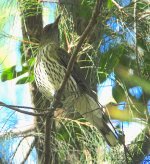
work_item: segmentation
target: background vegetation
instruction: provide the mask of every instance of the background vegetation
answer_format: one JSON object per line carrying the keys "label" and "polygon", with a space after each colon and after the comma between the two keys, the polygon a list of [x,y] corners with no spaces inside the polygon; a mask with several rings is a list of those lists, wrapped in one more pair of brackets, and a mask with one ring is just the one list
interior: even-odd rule
{"label": "background vegetation", "polygon": [[[91,88],[97,88],[99,101],[107,108],[107,112],[111,119],[113,124],[120,134],[124,134],[126,146],[119,145],[114,148],[109,148],[95,127],[91,125],[82,118],[65,117],[63,109],[59,109],[55,111],[55,117],[50,120],[50,138],[49,140],[50,148],[48,157],[45,156],[46,146],[45,136],[46,116],[41,114],[47,111],[50,104],[38,91],[34,82],[33,68],[34,62],[43,25],[52,22],[57,14],[61,14],[60,33],[61,46],[67,51],[71,53],[75,50],[81,36],[90,20],[96,1],[80,0],[61,0],[55,3],[51,0],[47,1],[29,0],[13,0],[9,1],[1,1],[0,22],[0,44],[1,76],[1,98],[0,102],[1,108],[1,114],[0,153],[1,163],[44,163],[48,159],[52,163],[113,163],[117,164],[126,163],[140,163],[149,153],[150,137],[149,122],[150,100],[150,82],[149,84],[150,72],[149,43],[150,39],[149,30],[150,12],[148,0],[127,0],[123,1],[119,0],[113,0],[101,1],[102,5],[100,9],[100,13],[97,18],[97,23],[90,31],[77,56],[77,60],[80,66],[90,80]],[[139,134],[135,136],[134,133],[138,132],[133,130],[137,129]],[[102,102],[102,97],[105,97],[105,102]],[[133,126],[132,131],[128,130]],[[17,113],[22,111],[22,115]],[[149,158],[144,159],[148,162]]]}

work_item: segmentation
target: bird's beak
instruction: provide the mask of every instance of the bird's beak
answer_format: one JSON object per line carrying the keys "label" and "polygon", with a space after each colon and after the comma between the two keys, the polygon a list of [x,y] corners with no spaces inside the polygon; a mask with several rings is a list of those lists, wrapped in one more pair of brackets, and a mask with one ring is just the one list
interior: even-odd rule
{"label": "bird's beak", "polygon": [[56,19],[54,23],[53,22],[54,26],[58,26],[59,21],[61,17],[61,15],[59,15]]}

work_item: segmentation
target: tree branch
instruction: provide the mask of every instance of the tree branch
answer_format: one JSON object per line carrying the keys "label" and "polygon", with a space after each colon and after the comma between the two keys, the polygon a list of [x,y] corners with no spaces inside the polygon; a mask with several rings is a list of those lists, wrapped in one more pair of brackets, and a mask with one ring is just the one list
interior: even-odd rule
{"label": "tree branch", "polygon": [[[81,36],[77,45],[77,46],[74,51],[72,55],[68,64],[65,76],[59,89],[55,96],[55,98],[51,105],[50,110],[51,111],[52,111],[51,117],[52,117],[54,112],[58,105],[61,100],[62,95],[66,84],[69,78],[75,62],[76,61],[76,57],[83,43],[88,35],[92,29],[92,28],[97,22],[97,18],[100,13],[103,2],[103,0],[97,0],[94,8],[93,13],[88,25],[87,26],[85,30]],[[49,156],[50,148],[50,142],[48,142],[50,137],[50,125],[49,123],[51,119],[49,114],[46,121],[45,144],[45,164],[47,164],[50,160],[50,154]]]}
{"label": "tree branch", "polygon": [[12,105],[8,105],[2,102],[0,102],[0,106],[6,107],[13,110],[21,113],[26,114],[33,116],[44,116],[48,114],[49,113],[51,112],[49,111],[44,111],[40,113],[35,113],[22,110]]}
{"label": "tree branch", "polygon": [[62,94],[64,90],[66,84],[73,68],[74,64],[76,60],[77,55],[83,43],[89,34],[93,27],[97,22],[97,17],[99,16],[101,9],[102,5],[104,2],[104,0],[97,0],[93,11],[92,16],[86,28],[81,36],[77,45],[73,53],[74,54],[72,54],[67,67],[66,73],[60,88],[57,93],[55,97],[55,101],[54,99],[52,106],[51,106],[53,109],[52,108],[53,112],[59,103],[61,99]]}
{"label": "tree branch", "polygon": [[51,131],[53,124],[53,118],[50,117],[50,113],[48,116],[47,114],[45,129],[45,145],[44,143],[45,147],[45,152],[44,153],[45,159],[44,157],[45,161],[44,160],[45,164],[46,164],[50,163],[51,155],[52,157],[51,149],[50,149],[52,141],[51,143],[52,136],[51,138],[52,129]]}
{"label": "tree branch", "polygon": [[[113,104],[109,103],[111,104],[106,105],[106,113],[113,121],[113,119],[116,120],[116,119],[122,121],[136,122],[139,121],[135,119],[139,118],[137,119],[145,119],[145,115],[144,114],[139,115],[135,113],[134,116],[132,113],[132,116],[130,112],[127,107],[127,110],[119,110],[117,106],[122,104],[118,103],[119,104]],[[46,110],[43,110],[43,108],[36,108],[27,106],[11,105],[5,104],[4,102],[0,102],[0,106],[1,106],[11,109],[20,113],[27,114],[33,116],[39,117],[40,116],[45,116],[49,114],[52,115],[52,113],[48,107]],[[40,110],[44,111],[40,113],[27,112],[29,111],[22,110],[18,108],[32,109],[35,110]],[[135,105],[137,104],[135,103],[134,103],[131,105]],[[130,104],[126,104],[126,106],[127,106],[132,104]],[[94,109],[97,110],[99,109]],[[146,103],[145,105],[147,105]]]}

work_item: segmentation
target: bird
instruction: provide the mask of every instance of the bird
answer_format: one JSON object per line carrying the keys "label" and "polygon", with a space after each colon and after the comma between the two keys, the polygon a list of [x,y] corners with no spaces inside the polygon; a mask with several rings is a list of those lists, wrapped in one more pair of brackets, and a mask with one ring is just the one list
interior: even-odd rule
{"label": "bird", "polygon": [[[35,62],[34,68],[34,72],[35,80],[37,87],[44,97],[50,101],[52,101],[60,86],[65,75],[67,68],[68,63],[70,59],[70,56],[67,51],[60,47],[59,34],[59,26],[60,16],[58,16],[54,22],[45,26],[42,31],[40,40],[39,47]],[[118,137],[114,131],[110,127],[107,122],[108,117],[106,115],[103,111],[102,106],[98,102],[96,92],[90,89],[90,86],[82,70],[79,66],[77,62],[76,62],[69,78],[64,89],[63,94],[61,100],[63,107],[66,111],[72,106],[76,111],[90,123],[98,129],[102,135],[109,146],[116,146],[118,143]]]}

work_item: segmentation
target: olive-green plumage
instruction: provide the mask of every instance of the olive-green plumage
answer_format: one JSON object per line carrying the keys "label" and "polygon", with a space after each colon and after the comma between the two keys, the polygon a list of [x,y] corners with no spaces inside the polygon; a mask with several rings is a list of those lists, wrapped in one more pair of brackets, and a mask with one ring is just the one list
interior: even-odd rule
{"label": "olive-green plumage", "polygon": [[[44,27],[41,38],[39,50],[36,60],[34,70],[36,83],[39,90],[47,99],[51,101],[54,95],[59,88],[61,84],[64,77],[69,60],[69,56],[67,52],[59,47],[59,37],[58,22],[60,17],[58,17],[55,22]],[[67,110],[71,106],[82,115],[85,119],[98,128],[98,129],[104,137],[107,142],[110,146],[115,146],[118,142],[117,138],[107,124],[106,117],[104,113],[102,112],[102,108],[97,101],[96,94],[90,88],[87,81],[85,79],[84,75],[76,63],[74,67],[70,77],[68,80],[63,93],[62,99],[63,107]]]}

